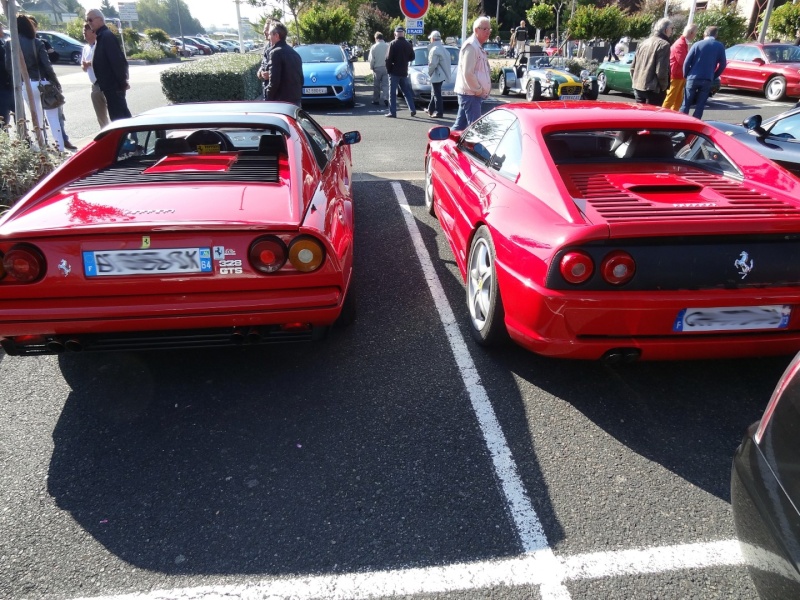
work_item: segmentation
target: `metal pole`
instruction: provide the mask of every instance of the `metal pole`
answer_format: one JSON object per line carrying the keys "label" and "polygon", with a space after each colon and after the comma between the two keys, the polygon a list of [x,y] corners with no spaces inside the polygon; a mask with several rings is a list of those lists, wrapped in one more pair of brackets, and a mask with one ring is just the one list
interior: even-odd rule
{"label": "metal pole", "polygon": [[462,25],[461,36],[462,44],[466,40],[467,34],[467,22],[468,16],[467,18],[468,8],[468,0],[463,0],[462,15]]}
{"label": "metal pole", "polygon": [[240,50],[240,54],[244,54],[245,50],[243,40],[242,27],[241,23],[240,8],[240,0],[234,0],[236,7],[237,27],[238,35]]}
{"label": "metal pole", "polygon": [[764,15],[764,20],[763,24],[758,40],[759,43],[764,43],[771,16],[773,9],[774,4],[774,0],[768,0]]}
{"label": "metal pole", "polygon": [[183,36],[181,20],[180,13],[180,0],[176,0],[177,13],[179,28],[179,36],[181,40],[182,46],[179,51],[182,53],[186,51],[185,44],[185,40]]}

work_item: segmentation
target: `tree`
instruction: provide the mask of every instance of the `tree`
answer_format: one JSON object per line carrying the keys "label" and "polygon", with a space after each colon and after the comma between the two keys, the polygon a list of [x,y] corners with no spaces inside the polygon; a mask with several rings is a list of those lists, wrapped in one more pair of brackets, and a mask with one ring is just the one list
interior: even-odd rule
{"label": "tree", "polygon": [[[775,9],[771,16],[769,26],[769,34],[771,38],[780,38],[794,40],[797,32],[800,27],[800,4],[787,3]],[[760,22],[758,32],[762,26]]]}
{"label": "tree", "polygon": [[354,31],[354,39],[355,43],[363,48],[370,48],[374,41],[374,34],[381,31],[386,39],[390,30],[391,18],[388,14],[382,11],[374,5],[366,4],[362,4],[358,9]]}
{"label": "tree", "polygon": [[428,12],[425,16],[425,34],[429,35],[432,31],[436,30],[440,32],[445,39],[449,36],[457,37],[461,35],[462,18],[461,6],[456,7],[453,3],[442,5],[431,5]]}
{"label": "tree", "polygon": [[538,30],[543,31],[552,29],[556,23],[556,16],[554,7],[543,2],[538,4],[534,4],[526,13],[527,21],[529,25]]}
{"label": "tree", "polygon": [[298,20],[298,24],[306,43],[338,43],[351,39],[355,25],[355,19],[350,15],[348,10],[341,6],[329,6],[318,4],[305,10]]}
{"label": "tree", "polygon": [[632,39],[642,39],[650,36],[655,20],[651,14],[638,13],[627,17],[627,26],[624,34],[628,36]]}
{"label": "tree", "polygon": [[110,4],[110,0],[102,0],[100,7],[101,11],[106,18],[119,18],[119,13],[115,7]]}
{"label": "tree", "polygon": [[698,28],[699,36],[702,36],[705,29],[709,26],[717,26],[719,29],[718,34],[716,39],[721,42],[727,47],[741,42],[745,40],[747,32],[747,22],[745,18],[739,14],[736,4],[698,12],[695,14],[694,23]]}

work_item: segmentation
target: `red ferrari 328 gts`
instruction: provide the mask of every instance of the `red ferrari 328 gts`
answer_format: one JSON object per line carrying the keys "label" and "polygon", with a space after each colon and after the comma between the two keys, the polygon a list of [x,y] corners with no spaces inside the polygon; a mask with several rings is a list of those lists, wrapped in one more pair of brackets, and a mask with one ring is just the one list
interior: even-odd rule
{"label": "red ferrari 328 gts", "polygon": [[353,263],[352,165],[349,145],[360,141],[360,133],[321,127],[302,110],[286,103],[225,103],[170,105],[109,125],[87,146],[50,175],[0,219],[0,340],[8,355],[34,355],[83,350],[96,351],[194,347],[316,339],[337,319],[345,321],[355,316],[350,287]]}
{"label": "red ferrari 328 gts", "polygon": [[530,351],[554,357],[621,361],[736,357],[793,353],[800,349],[800,182],[790,173],[711,126],[677,112],[640,105],[585,102],[518,104],[496,108],[459,133],[440,126],[430,130],[426,160],[425,205],[437,216],[465,281],[471,332],[478,343],[488,345],[508,335]]}

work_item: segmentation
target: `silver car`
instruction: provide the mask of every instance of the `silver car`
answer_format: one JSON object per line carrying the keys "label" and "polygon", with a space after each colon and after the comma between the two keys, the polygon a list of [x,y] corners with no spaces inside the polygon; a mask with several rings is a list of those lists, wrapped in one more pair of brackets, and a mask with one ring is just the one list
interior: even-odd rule
{"label": "silver car", "polygon": [[[420,46],[415,48],[415,57],[409,67],[409,77],[415,100],[421,104],[430,102],[432,90],[431,82],[428,73],[428,60],[429,46]],[[444,46],[450,54],[451,58],[451,74],[450,81],[443,84],[442,89],[442,94],[445,101],[457,101],[456,95],[454,91],[459,53],[459,48],[452,46]]]}

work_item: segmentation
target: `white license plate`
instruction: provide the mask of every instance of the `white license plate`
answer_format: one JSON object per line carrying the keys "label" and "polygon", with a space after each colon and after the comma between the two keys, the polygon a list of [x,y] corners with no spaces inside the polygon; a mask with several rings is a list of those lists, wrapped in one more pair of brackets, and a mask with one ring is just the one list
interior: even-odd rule
{"label": "white license plate", "polygon": [[679,332],[741,331],[746,330],[773,329],[783,329],[788,326],[791,310],[791,305],[765,305],[761,306],[710,308],[689,308],[679,311],[672,330]]}
{"label": "white license plate", "polygon": [[308,88],[303,88],[303,93],[306,94],[324,94],[327,92],[327,88],[323,87],[306,87]]}
{"label": "white license plate", "polygon": [[442,90],[442,96],[445,97],[451,97],[456,95],[454,91],[446,90]]}
{"label": "white license plate", "polygon": [[190,274],[197,273],[213,273],[213,267],[211,257],[211,249],[207,247],[181,248],[134,250],[83,251],[84,272],[87,277],[137,275]]}
{"label": "white license plate", "polygon": [[562,95],[560,96],[560,100],[569,101],[577,101],[581,100],[581,95],[579,94],[565,94],[567,95]]}

